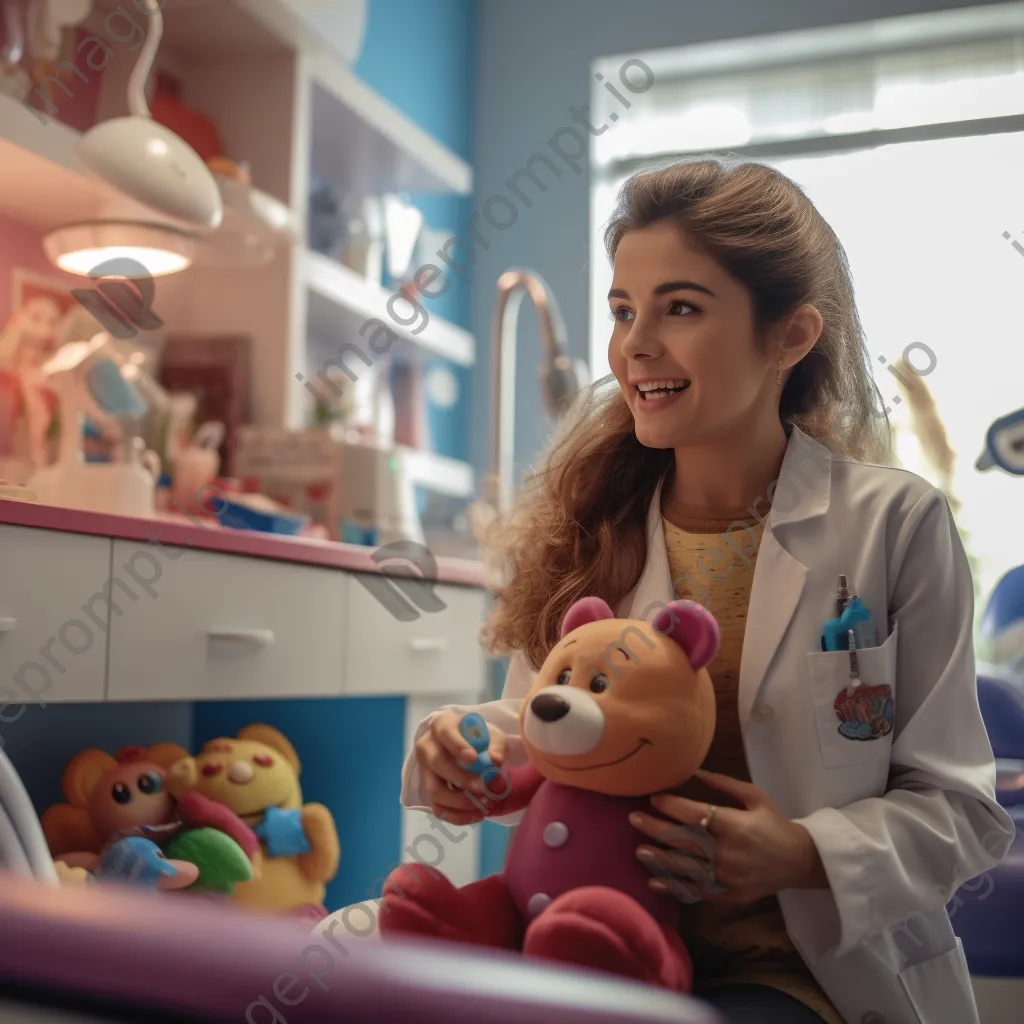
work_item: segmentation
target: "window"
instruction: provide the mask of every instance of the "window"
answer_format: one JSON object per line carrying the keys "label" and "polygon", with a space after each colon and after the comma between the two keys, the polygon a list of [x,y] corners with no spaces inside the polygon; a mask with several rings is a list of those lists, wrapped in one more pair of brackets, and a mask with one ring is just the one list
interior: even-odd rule
{"label": "window", "polygon": [[[912,387],[926,384],[957,460],[953,478],[947,479],[924,457],[906,401],[889,401],[899,461],[944,488],[960,506],[957,514],[983,595],[1008,568],[1024,562],[1024,534],[1006,515],[1024,500],[1024,480],[973,468],[992,419],[1024,406],[1024,303],[1024,252],[1024,201],[1019,184],[1024,166],[1024,3],[652,53],[643,58],[653,72],[653,86],[637,96],[622,124],[592,139],[591,366],[606,374],[608,326],[606,295],[611,277],[600,238],[620,184],[639,167],[702,152],[728,152],[773,164],[801,185],[836,231],[849,257],[877,382],[884,396],[901,397],[891,372],[905,357],[920,377],[904,374]],[[592,98],[593,124],[616,102],[598,85]],[[611,57],[594,68],[610,77],[623,62]]]}

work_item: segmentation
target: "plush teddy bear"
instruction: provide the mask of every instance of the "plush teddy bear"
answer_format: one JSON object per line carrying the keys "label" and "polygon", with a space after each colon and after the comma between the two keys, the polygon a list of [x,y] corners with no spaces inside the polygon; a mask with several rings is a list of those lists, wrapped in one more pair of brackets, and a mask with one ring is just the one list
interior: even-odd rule
{"label": "plush teddy bear", "polygon": [[162,888],[181,888],[228,893],[238,881],[250,881],[259,871],[260,846],[254,832],[228,808],[195,791],[175,800],[166,786],[166,767],[188,756],[184,748],[164,742],[150,748],[134,747],[120,749],[114,757],[97,748],[83,751],[70,761],[62,776],[62,787],[67,803],[50,807],[41,819],[50,852],[62,867],[61,880],[76,878],[78,869],[102,878],[144,883],[150,881]]}
{"label": "plush teddy bear", "polygon": [[251,725],[241,730],[235,739],[221,738],[208,742],[197,757],[180,759],[168,772],[167,785],[171,794],[179,799],[189,792],[198,792],[227,806],[255,831],[262,845],[261,877],[235,887],[232,898],[242,904],[265,911],[304,913],[316,918],[324,917],[325,884],[335,876],[341,856],[334,820],[327,808],[316,803],[304,804],[299,779],[301,764],[292,744],[277,730],[266,725]]}
{"label": "plush teddy bear", "polygon": [[525,808],[526,813],[512,841],[503,873],[457,889],[439,872],[411,864],[395,869],[384,886],[380,930],[383,937],[411,933],[456,941],[522,950],[524,954],[612,972],[686,993],[692,989],[692,963],[677,930],[679,905],[672,896],[651,891],[649,873],[635,855],[644,838],[627,820],[632,810],[649,810],[649,796],[678,788],[692,777],[709,751],[716,721],[714,690],[706,667],[716,655],[720,641],[717,623],[708,611],[694,602],[672,601],[650,622],[617,619],[604,601],[588,597],[571,606],[563,621],[560,641],[551,649],[520,709],[520,731],[529,762],[507,773],[492,769],[483,775],[487,786],[496,796],[489,813],[503,816]]}

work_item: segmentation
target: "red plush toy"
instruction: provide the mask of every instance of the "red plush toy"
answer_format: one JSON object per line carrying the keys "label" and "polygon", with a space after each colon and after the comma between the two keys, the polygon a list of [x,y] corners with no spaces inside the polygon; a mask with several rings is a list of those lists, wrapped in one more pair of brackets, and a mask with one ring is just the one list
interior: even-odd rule
{"label": "red plush toy", "polygon": [[677,930],[679,906],[674,897],[651,891],[649,871],[637,860],[636,849],[645,839],[627,820],[632,810],[650,810],[648,796],[680,787],[692,777],[708,753],[715,726],[715,697],[707,668],[719,649],[719,629],[712,615],[698,603],[674,601],[649,622],[616,619],[606,603],[595,597],[575,603],[563,620],[561,640],[549,654],[520,710],[520,732],[530,762],[506,774],[493,769],[484,774],[491,792],[500,793],[490,812],[502,816],[527,809],[510,848],[504,872],[457,889],[435,870],[410,864],[393,871],[384,888],[380,926],[382,935],[413,934],[522,951],[530,955],[608,971],[682,992],[692,989],[692,964]]}

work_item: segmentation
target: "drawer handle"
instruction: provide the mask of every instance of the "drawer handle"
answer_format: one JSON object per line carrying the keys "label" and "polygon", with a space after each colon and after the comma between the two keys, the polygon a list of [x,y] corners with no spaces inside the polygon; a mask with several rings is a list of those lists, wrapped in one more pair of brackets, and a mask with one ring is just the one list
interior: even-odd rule
{"label": "drawer handle", "polygon": [[0,617],[0,633],[13,632],[17,626],[17,620],[12,617]]}
{"label": "drawer handle", "polygon": [[242,630],[226,630],[210,631],[208,635],[210,639],[249,643],[264,647],[269,646],[274,642],[274,632],[266,629],[244,629]]}
{"label": "drawer handle", "polygon": [[410,641],[410,646],[414,652],[421,652],[442,651],[447,649],[447,641],[443,638],[415,638]]}

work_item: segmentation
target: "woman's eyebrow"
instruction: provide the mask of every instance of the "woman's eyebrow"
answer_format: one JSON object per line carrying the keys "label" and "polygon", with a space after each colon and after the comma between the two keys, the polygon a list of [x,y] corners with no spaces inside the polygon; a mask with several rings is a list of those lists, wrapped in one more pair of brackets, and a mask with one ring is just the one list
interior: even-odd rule
{"label": "woman's eyebrow", "polygon": [[[673,292],[688,290],[698,291],[715,298],[713,291],[698,283],[689,281],[664,282],[653,289],[653,295],[661,295]],[[614,298],[629,299],[629,295],[625,290],[613,288],[608,292],[608,299]]]}

